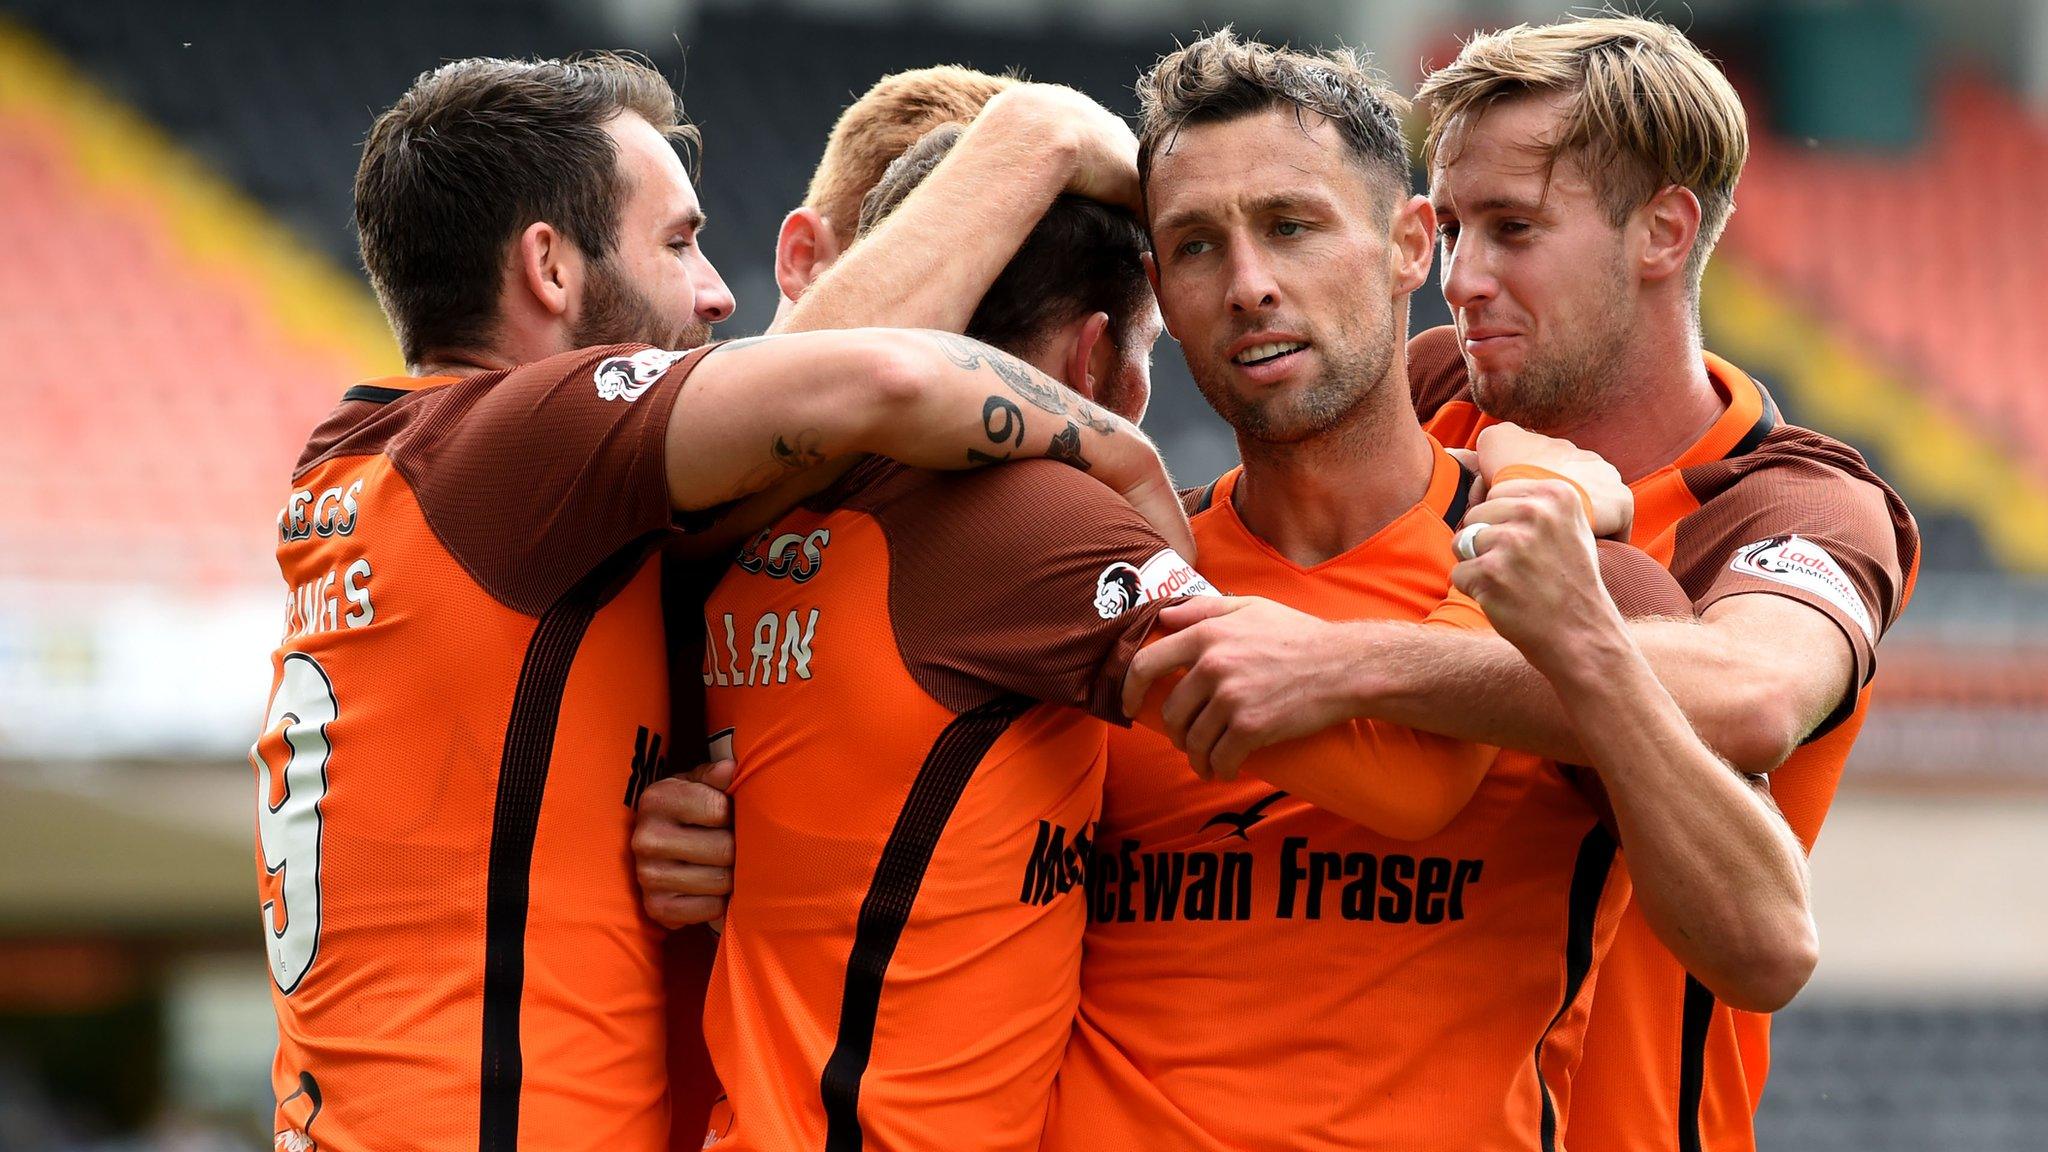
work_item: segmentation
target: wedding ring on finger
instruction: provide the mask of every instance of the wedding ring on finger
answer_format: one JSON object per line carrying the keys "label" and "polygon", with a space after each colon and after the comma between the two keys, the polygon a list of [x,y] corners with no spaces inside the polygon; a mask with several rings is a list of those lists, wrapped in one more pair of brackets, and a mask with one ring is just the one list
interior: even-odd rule
{"label": "wedding ring on finger", "polygon": [[1454,537],[1453,550],[1456,557],[1461,561],[1469,561],[1478,558],[1477,543],[1479,534],[1492,525],[1484,522],[1474,522],[1463,527]]}

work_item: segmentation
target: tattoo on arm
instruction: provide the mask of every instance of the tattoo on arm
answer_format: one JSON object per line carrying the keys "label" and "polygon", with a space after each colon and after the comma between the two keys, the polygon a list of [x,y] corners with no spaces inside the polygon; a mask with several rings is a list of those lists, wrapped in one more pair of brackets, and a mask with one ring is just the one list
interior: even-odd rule
{"label": "tattoo on arm", "polygon": [[1080,439],[1080,429],[1070,421],[1063,430],[1053,436],[1046,458],[1061,462],[1085,472],[1090,470],[1091,466],[1082,453]]}
{"label": "tattoo on arm", "polygon": [[1109,413],[1094,403],[1083,398],[1078,398],[1076,415],[1082,424],[1099,435],[1107,436],[1114,435],[1116,431],[1116,425],[1110,418]]}
{"label": "tattoo on arm", "polygon": [[775,462],[788,471],[799,471],[822,463],[825,457],[820,447],[821,438],[816,429],[806,429],[796,434],[793,441],[779,433],[774,438],[770,453]]}
{"label": "tattoo on arm", "polygon": [[800,472],[823,463],[827,459],[822,450],[822,439],[817,429],[805,429],[792,435],[776,433],[771,441],[768,459],[750,469],[731,490],[726,499],[734,500],[753,495],[773,485],[793,473]]}
{"label": "tattoo on arm", "polygon": [[961,369],[972,371],[986,366],[1015,394],[1036,408],[1054,415],[1067,415],[1070,410],[1068,394],[1063,387],[1044,378],[1034,369],[1016,358],[975,340],[947,333],[938,333],[935,337],[949,360]]}
{"label": "tattoo on arm", "polygon": [[[1016,404],[998,395],[991,395],[985,401],[983,415],[984,431],[991,444],[1010,447],[1022,447],[1026,434],[1022,411]],[[997,455],[970,448],[966,455],[971,464],[981,465],[998,463],[1010,458],[1010,451]]]}

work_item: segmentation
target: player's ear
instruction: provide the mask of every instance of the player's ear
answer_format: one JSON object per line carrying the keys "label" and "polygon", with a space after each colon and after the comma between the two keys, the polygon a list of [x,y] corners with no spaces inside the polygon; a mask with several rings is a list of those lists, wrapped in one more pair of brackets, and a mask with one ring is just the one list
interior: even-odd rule
{"label": "player's ear", "polygon": [[553,318],[566,315],[581,286],[583,269],[581,253],[558,231],[545,221],[536,221],[522,232],[515,246],[521,280],[537,306]]}
{"label": "player's ear", "polygon": [[812,207],[802,206],[788,213],[783,222],[776,245],[775,276],[783,297],[793,302],[840,256],[839,242],[829,220]]}
{"label": "player's ear", "polygon": [[1645,246],[1638,261],[1643,280],[1656,282],[1683,273],[1698,235],[1701,221],[1701,208],[1697,197],[1690,189],[1677,185],[1668,185],[1657,192],[1638,212],[1636,217],[1644,231]]}
{"label": "player's ear", "polygon": [[1394,284],[1397,294],[1408,294],[1420,289],[1427,281],[1435,253],[1436,220],[1432,203],[1425,196],[1413,195],[1396,206],[1390,225],[1390,245],[1394,266]]}
{"label": "player's ear", "polygon": [[1063,364],[1063,377],[1073,390],[1092,400],[1097,398],[1102,385],[1114,367],[1115,344],[1107,335],[1109,316],[1103,312],[1095,312],[1084,317],[1070,329],[1072,336]]}

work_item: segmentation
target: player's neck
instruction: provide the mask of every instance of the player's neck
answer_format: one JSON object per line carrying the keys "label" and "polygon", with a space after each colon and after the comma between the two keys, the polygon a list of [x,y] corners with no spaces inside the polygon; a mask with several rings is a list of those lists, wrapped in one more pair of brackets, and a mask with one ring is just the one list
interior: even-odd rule
{"label": "player's neck", "polygon": [[568,329],[558,324],[532,325],[501,319],[489,346],[439,347],[425,349],[417,362],[407,366],[413,376],[446,376],[463,377],[492,372],[508,372],[525,364],[541,361],[572,349]]}
{"label": "player's neck", "polygon": [[1435,464],[1434,449],[1415,418],[1405,387],[1405,364],[1396,364],[1390,378],[1401,386],[1390,390],[1384,380],[1351,420],[1314,439],[1288,444],[1265,444],[1240,436],[1238,442],[1243,468],[1232,497],[1238,513],[1249,531],[1294,563],[1307,568],[1342,555],[1372,537],[1418,502],[1428,490]]}
{"label": "player's neck", "polygon": [[1630,483],[1675,462],[1720,419],[1729,402],[1714,383],[1706,368],[1697,328],[1688,322],[1663,328],[1655,325],[1643,330],[1627,354],[1628,366],[1618,377],[1626,394],[1603,398],[1598,410],[1573,428],[1544,431],[1562,437],[1606,459]]}

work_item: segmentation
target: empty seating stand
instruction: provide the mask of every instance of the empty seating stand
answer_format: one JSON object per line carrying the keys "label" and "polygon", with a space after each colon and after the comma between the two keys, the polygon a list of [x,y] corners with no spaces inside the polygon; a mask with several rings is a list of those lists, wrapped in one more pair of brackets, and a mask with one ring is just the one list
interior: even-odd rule
{"label": "empty seating stand", "polygon": [[2048,242],[2035,201],[2048,174],[2048,128],[1995,86],[1960,78],[1942,87],[1926,141],[1911,154],[1847,155],[1760,133],[1743,179],[1727,242],[1741,258],[1804,295],[1819,309],[1974,423],[1983,433],[2048,475],[2048,318],[2039,295]]}

